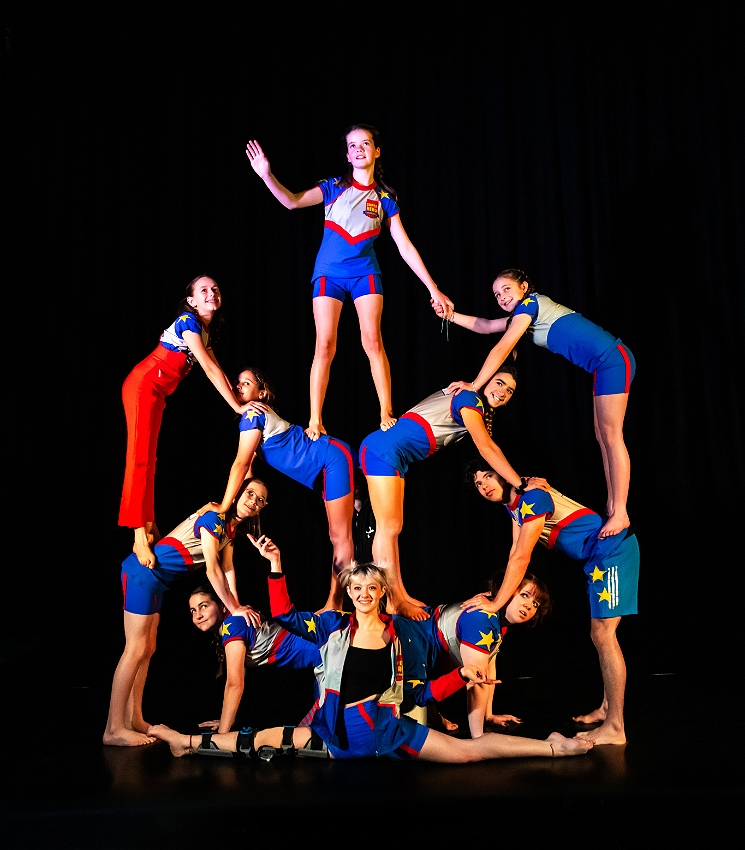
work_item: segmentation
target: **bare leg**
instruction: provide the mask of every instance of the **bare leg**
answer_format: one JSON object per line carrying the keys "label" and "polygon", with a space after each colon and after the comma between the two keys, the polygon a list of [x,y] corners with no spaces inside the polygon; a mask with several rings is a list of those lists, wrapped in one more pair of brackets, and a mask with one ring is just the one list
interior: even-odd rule
{"label": "bare leg", "polygon": [[[197,753],[201,739],[201,735],[187,735],[179,733],[167,726],[161,724],[149,727],[148,733],[155,739],[163,740],[168,743],[172,753],[176,758]],[[280,749],[284,728],[280,726],[257,732],[253,742],[256,749],[262,746],[273,746]],[[225,733],[214,734],[211,740],[219,749],[235,753],[238,732]],[[296,727],[293,733],[293,743],[296,748],[302,748],[307,742],[310,737],[310,729],[305,727]]]}
{"label": "bare leg", "polygon": [[367,480],[372,509],[376,519],[376,529],[372,548],[374,561],[381,567],[385,567],[388,580],[387,603],[388,613],[406,616],[416,620],[428,619],[429,615],[424,611],[421,603],[414,599],[406,592],[401,577],[398,539],[403,526],[404,479],[391,476],[368,476]]}
{"label": "bare leg", "polygon": [[379,400],[380,410],[381,430],[387,430],[396,422],[392,409],[390,365],[383,344],[380,325],[383,303],[383,295],[372,294],[359,297],[354,301],[359,319],[362,345],[369,359],[374,383]]}
{"label": "bare leg", "polygon": [[606,506],[605,505],[606,516],[610,517],[613,512],[613,500],[612,483],[610,474],[610,470],[607,452],[604,444],[601,438],[597,412],[597,406],[593,402],[594,430],[601,451],[603,466],[607,489]]}
{"label": "bare leg", "polygon": [[[574,738],[566,738],[555,732],[550,734],[545,741],[495,733],[486,733],[476,739],[457,739],[431,729],[418,757],[425,761],[460,763],[472,762],[500,758],[535,757],[554,757],[582,755],[592,748],[593,742]],[[576,744],[584,745],[577,748]]]}
{"label": "bare leg", "polygon": [[151,658],[155,651],[156,647],[157,632],[160,614],[155,614],[151,622],[148,640],[147,655],[139,665],[128,700],[125,718],[125,724],[132,730],[146,734],[150,724],[144,720],[142,713],[142,704],[145,684]]}
{"label": "bare leg", "polygon": [[623,437],[623,423],[628,401],[628,393],[601,396],[595,396],[594,407],[597,437],[604,452],[604,463],[607,458],[607,478],[610,509],[608,519],[601,530],[599,536],[604,537],[615,535],[631,524],[627,512],[627,504],[630,476],[630,459]]}
{"label": "bare leg", "polygon": [[[591,618],[591,636],[598,653],[604,687],[604,697],[603,706],[597,710],[598,718],[603,720],[602,725],[590,731],[580,733],[575,737],[592,741],[595,745],[606,744],[622,745],[626,743],[623,713],[626,678],[626,666],[616,633],[621,617],[605,619]],[[602,709],[605,705],[605,715],[601,718]]]}
{"label": "bare leg", "polygon": [[333,557],[331,579],[331,585],[328,598],[323,610],[341,610],[344,602],[344,593],[338,582],[338,574],[348,565],[354,556],[354,546],[352,534],[352,528],[354,508],[354,492],[348,495],[325,503],[329,528],[329,535],[333,548]]}
{"label": "bare leg", "polygon": [[[152,743],[152,738],[131,727],[131,717],[141,719],[141,705],[135,705],[133,690],[140,666],[145,663],[145,673],[154,647],[152,643],[160,614],[144,615],[134,614],[124,611],[125,648],[114,674],[107,725],[102,739],[104,744],[116,746],[136,746]],[[141,700],[144,678],[138,695]]]}
{"label": "bare leg", "polygon": [[313,298],[313,310],[316,329],[316,343],[310,378],[310,421],[305,433],[312,439],[318,439],[318,435],[326,433],[322,420],[322,410],[330,374],[330,367],[336,351],[338,324],[343,303],[336,299],[324,296]]}

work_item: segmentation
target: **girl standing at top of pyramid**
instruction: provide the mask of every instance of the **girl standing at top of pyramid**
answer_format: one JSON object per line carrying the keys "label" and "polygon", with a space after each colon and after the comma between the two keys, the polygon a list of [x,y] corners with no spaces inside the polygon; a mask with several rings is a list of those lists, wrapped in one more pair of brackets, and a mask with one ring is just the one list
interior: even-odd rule
{"label": "girl standing at top of pyramid", "polygon": [[427,288],[433,302],[440,305],[445,315],[450,315],[454,304],[438,288],[401,224],[396,194],[383,180],[379,132],[368,124],[354,124],[344,133],[347,167],[344,175],[322,181],[310,189],[295,194],[281,184],[273,174],[269,162],[257,140],[248,141],[246,152],[252,167],[281,204],[291,210],[323,203],[325,208],[324,234],[313,272],[313,308],[316,331],[316,342],[310,381],[310,421],[306,432],[313,440],[326,433],[322,419],[322,410],[336,345],[338,324],[344,299],[350,293],[358,314],[363,347],[370,361],[372,375],[380,403],[380,427],[385,431],[397,421],[392,412],[390,367],[381,336],[381,319],[383,300],[381,273],[373,245],[383,226],[388,228],[403,259]]}

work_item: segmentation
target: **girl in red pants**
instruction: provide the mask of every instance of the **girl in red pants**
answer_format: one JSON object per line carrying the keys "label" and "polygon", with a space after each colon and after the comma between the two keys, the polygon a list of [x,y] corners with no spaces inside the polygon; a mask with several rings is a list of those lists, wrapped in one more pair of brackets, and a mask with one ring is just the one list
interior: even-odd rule
{"label": "girl in red pants", "polygon": [[127,446],[126,465],[118,525],[134,528],[134,552],[141,565],[152,568],[155,563],[152,546],[159,538],[154,515],[154,484],[157,443],[166,397],[172,393],[197,361],[217,390],[236,413],[243,413],[249,405],[239,405],[228,380],[217,362],[210,345],[210,327],[222,302],[218,284],[210,277],[200,276],[190,282],[180,306],[179,317],[163,332],[156,350],[136,366],[125,380],[122,393],[127,425]]}

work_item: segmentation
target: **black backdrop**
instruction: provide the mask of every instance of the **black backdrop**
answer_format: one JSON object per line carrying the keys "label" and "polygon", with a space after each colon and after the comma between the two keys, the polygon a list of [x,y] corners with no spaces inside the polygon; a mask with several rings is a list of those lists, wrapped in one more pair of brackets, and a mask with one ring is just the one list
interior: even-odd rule
{"label": "black backdrop", "polygon": [[[625,429],[632,460],[630,513],[643,550],[639,614],[620,631],[633,670],[668,672],[733,661],[729,644],[739,635],[740,512],[743,465],[741,346],[743,327],[743,74],[741,27],[715,5],[696,18],[668,3],[640,14],[532,7],[461,5],[457,18],[427,6],[416,19],[358,9],[332,20],[283,9],[235,12],[224,6],[120,14],[105,5],[25,3],[10,10],[3,45],[4,168],[6,339],[5,440],[12,556],[4,565],[15,600],[5,618],[11,658],[40,645],[54,650],[53,673],[105,686],[122,645],[118,565],[130,547],[130,533],[116,525],[126,442],[120,383],[173,319],[184,285],[199,272],[214,275],[223,290],[226,327],[216,353],[229,377],[250,363],[265,369],[279,387],[278,411],[305,425],[314,337],[309,279],[322,228],[321,207],[291,214],[279,206],[251,170],[243,152],[248,138],[260,139],[280,180],[296,191],[340,171],[342,128],[357,120],[379,126],[386,175],[399,194],[404,225],[436,280],[461,312],[497,316],[489,284],[501,267],[522,266],[545,293],[586,315],[627,342],[639,364]],[[508,520],[461,485],[461,468],[475,451],[466,441],[409,471],[402,545],[403,571],[411,592],[433,603],[469,596],[507,556]],[[600,453],[593,436],[590,376],[525,341],[519,346],[520,391],[496,418],[495,436],[518,471],[545,476],[562,491],[599,510],[605,495]],[[452,379],[473,377],[494,339],[452,328],[447,342],[422,287],[385,236],[377,242],[386,291],[383,327],[398,414]],[[237,442],[236,420],[197,367],[168,402],[160,438],[156,493],[158,523],[164,533],[209,498],[220,498]],[[265,527],[281,546],[296,601],[315,608],[325,599],[331,554],[319,497],[267,471],[272,494]],[[345,305],[324,415],[329,432],[356,444],[377,425],[375,393],[350,303]],[[556,593],[557,612],[522,662],[568,672],[579,657],[591,657],[582,582],[572,564],[540,551],[534,565]],[[185,583],[166,597],[160,655],[168,660],[189,636]],[[263,605],[264,562],[242,546],[237,554],[242,593]]]}

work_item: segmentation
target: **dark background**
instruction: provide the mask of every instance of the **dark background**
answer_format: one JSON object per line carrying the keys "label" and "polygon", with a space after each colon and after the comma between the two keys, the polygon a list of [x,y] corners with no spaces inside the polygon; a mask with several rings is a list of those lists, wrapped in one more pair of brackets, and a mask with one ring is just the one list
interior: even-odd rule
{"label": "dark background", "polygon": [[[360,120],[380,128],[386,177],[399,193],[402,221],[436,281],[461,312],[497,317],[490,284],[500,268],[525,268],[540,290],[623,338],[639,365],[624,429],[633,464],[629,510],[642,550],[640,614],[623,622],[619,633],[631,674],[690,673],[692,688],[701,669],[731,671],[741,653],[739,587],[741,552],[743,264],[743,29],[716,4],[696,16],[671,3],[640,13],[591,9],[460,5],[458,18],[422,6],[412,18],[351,6],[335,20],[280,7],[233,11],[226,5],[127,14],[105,5],[23,3],[10,6],[3,44],[5,378],[4,435],[10,514],[3,661],[18,683],[42,651],[46,678],[106,690],[123,643],[119,565],[131,547],[131,531],[116,527],[125,451],[121,383],[173,320],[186,282],[201,272],[216,277],[224,295],[225,332],[214,349],[229,378],[250,364],[265,369],[278,387],[277,411],[292,422],[307,423],[309,371],[315,342],[309,277],[322,233],[322,207],[289,213],[272,198],[245,160],[246,140],[259,139],[279,179],[295,192],[341,171],[343,128]],[[468,440],[410,469],[401,560],[408,590],[432,604],[471,596],[507,558],[509,518],[462,486],[462,465],[476,453]],[[520,387],[510,406],[495,417],[495,438],[520,473],[544,475],[557,488],[594,509],[603,509],[606,484],[592,426],[591,376],[524,340],[519,346]],[[495,340],[452,327],[448,342],[421,286],[386,234],[376,242],[386,288],[382,330],[392,368],[394,407],[399,414],[453,379],[473,377]],[[208,499],[220,499],[237,444],[236,419],[197,367],[168,401],[159,442],[155,515],[164,534]],[[597,677],[581,576],[573,563],[540,550],[533,565],[555,593],[556,610],[547,624],[504,651],[502,673]],[[330,555],[323,505],[318,496],[262,467],[271,494],[264,526],[281,547],[292,593],[300,606],[318,608],[326,598]],[[351,303],[345,304],[324,414],[329,433],[356,444],[377,426],[377,401]],[[167,595],[146,699],[189,705],[191,654],[206,644],[190,625],[185,602],[199,574]],[[237,556],[241,597],[266,608],[264,561],[239,544]]]}

